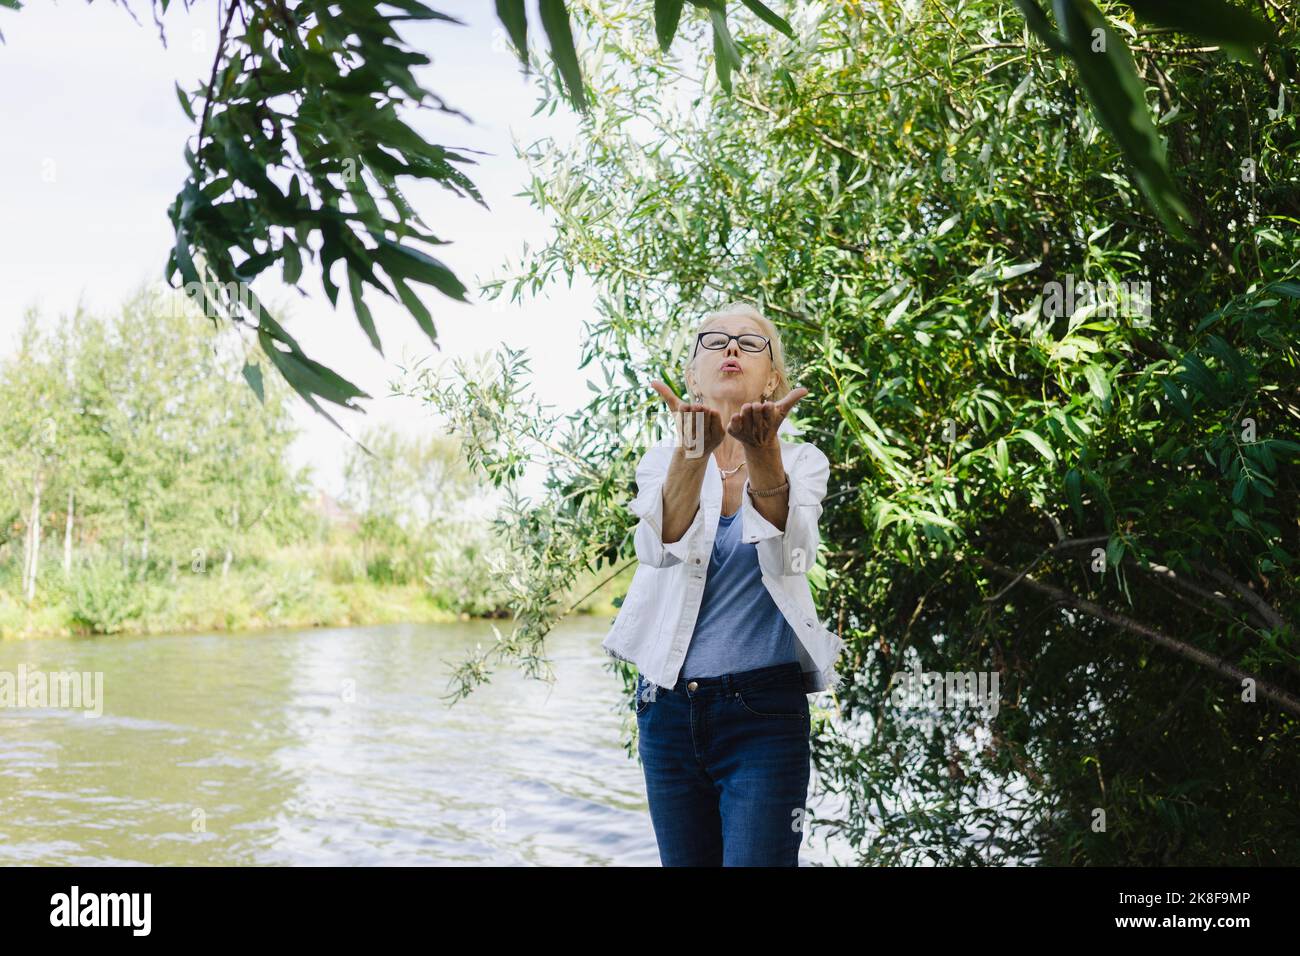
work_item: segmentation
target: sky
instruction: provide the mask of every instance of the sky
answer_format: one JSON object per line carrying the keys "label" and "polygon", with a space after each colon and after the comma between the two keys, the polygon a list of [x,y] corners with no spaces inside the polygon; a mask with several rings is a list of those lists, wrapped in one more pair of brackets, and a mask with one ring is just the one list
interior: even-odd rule
{"label": "sky", "polygon": [[[106,2],[32,0],[19,12],[0,9],[0,91],[0,354],[10,354],[25,309],[35,306],[47,322],[81,304],[93,312],[109,312],[139,285],[160,280],[174,235],[166,211],[185,179],[183,148],[196,129],[180,108],[174,84],[192,90],[206,81],[215,49],[217,4],[200,0],[190,12],[177,0],[164,19],[165,47],[146,0],[130,0],[137,21],[121,6]],[[404,116],[431,143],[486,151],[470,166],[459,166],[478,187],[490,210],[437,186],[401,181],[404,193],[433,233],[453,242],[433,250],[476,295],[480,283],[506,274],[525,248],[545,245],[551,230],[543,216],[519,195],[529,178],[514,150],[548,134],[562,144],[572,140],[577,124],[567,105],[532,117],[538,96],[507,42],[490,0],[433,5],[466,23],[403,24],[400,33],[434,62],[416,73],[424,86],[473,119],[473,123],[429,109]],[[365,416],[324,405],[354,436],[365,423],[390,422],[410,433],[439,429],[427,408],[411,400],[387,396],[399,363],[427,355],[431,364],[494,350],[504,343],[531,357],[531,393],[555,415],[585,406],[591,369],[577,370],[583,322],[593,316],[594,290],[580,274],[516,305],[502,301],[462,305],[423,285],[414,285],[435,318],[441,350],[437,351],[402,307],[373,291],[367,295],[387,358],[378,355],[356,322],[345,291],[333,308],[308,263],[301,284],[311,298],[284,291],[296,305],[287,327],[311,357],[339,371],[371,395]],[[316,485],[336,495],[341,491],[343,454],[350,440],[296,398],[294,417],[304,432],[291,451],[296,464],[310,464]],[[253,286],[264,299],[285,288],[267,271]],[[534,4],[529,5],[531,44],[544,43]],[[536,468],[520,486],[525,494],[541,490]]]}

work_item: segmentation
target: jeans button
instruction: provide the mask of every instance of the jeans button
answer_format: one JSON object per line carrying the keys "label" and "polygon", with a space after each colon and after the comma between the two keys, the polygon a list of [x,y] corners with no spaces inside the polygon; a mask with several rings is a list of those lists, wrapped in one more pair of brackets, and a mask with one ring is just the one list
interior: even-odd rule
{"label": "jeans button", "polygon": [[696,681],[692,681],[688,683],[687,688],[690,691],[694,691],[698,688],[698,684]]}

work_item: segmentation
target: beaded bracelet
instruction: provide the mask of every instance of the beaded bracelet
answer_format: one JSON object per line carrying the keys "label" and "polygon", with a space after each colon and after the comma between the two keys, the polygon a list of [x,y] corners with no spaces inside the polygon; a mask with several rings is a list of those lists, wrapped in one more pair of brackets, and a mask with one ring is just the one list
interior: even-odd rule
{"label": "beaded bracelet", "polygon": [[760,491],[750,487],[748,492],[753,496],[762,497],[775,495],[789,488],[789,483],[788,478],[780,485],[771,489]]}

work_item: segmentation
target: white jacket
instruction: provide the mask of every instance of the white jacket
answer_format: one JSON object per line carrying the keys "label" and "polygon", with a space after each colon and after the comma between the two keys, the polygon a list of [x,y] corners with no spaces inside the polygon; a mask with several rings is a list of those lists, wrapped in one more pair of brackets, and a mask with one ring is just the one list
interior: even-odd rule
{"label": "white jacket", "polygon": [[[601,645],[610,656],[635,664],[646,679],[667,689],[676,685],[698,615],[722,506],[722,478],[714,456],[709,454],[697,512],[691,526],[678,541],[666,544],[662,540],[663,504],[662,489],[676,444],[675,435],[651,445],[636,468],[637,496],[627,507],[640,518],[633,537],[639,564],[613,626]],[[742,541],[756,544],[762,582],[798,638],[796,651],[803,670],[806,693],[838,687],[844,678],[835,669],[844,642],[818,619],[806,571],[815,564],[820,541],[818,526],[830,471],[828,457],[812,443],[792,443],[779,438],[791,423],[787,418],[778,431],[782,462],[790,484],[788,516],[784,533],[769,523],[752,504],[747,478],[741,494]]]}

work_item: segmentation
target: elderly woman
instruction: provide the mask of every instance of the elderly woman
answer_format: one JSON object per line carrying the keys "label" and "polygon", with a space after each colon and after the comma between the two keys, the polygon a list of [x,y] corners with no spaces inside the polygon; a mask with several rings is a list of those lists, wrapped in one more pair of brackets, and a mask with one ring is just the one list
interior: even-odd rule
{"label": "elderly woman", "polygon": [[629,508],[641,518],[634,533],[639,566],[604,647],[610,655],[637,664],[636,721],[649,807],[663,866],[797,866],[809,776],[810,724],[807,694],[839,685],[835,664],[844,643],[818,621],[807,578],[819,545],[818,525],[829,472],[829,460],[814,444],[783,441],[787,414],[808,390],[789,388],[779,335],[774,325],[750,304],[734,303],[706,317],[697,332],[684,377],[695,400],[681,403],[661,381],[653,386],[678,419],[677,442],[652,445],[636,468],[638,495]]}

